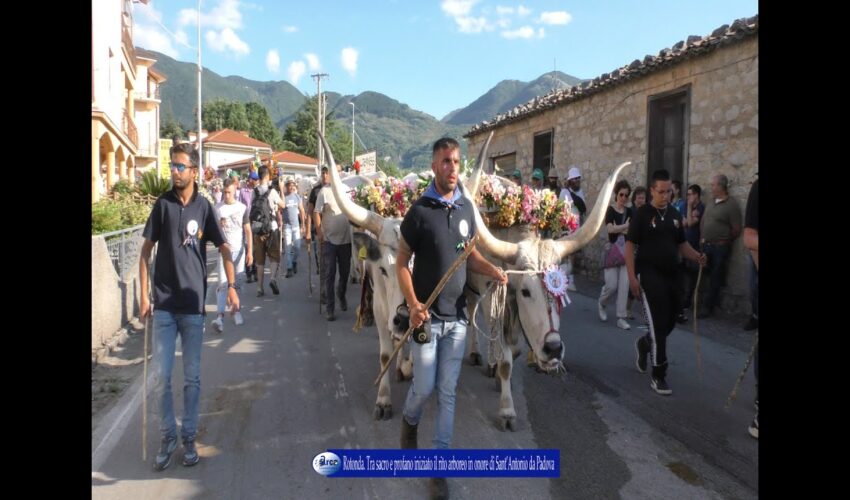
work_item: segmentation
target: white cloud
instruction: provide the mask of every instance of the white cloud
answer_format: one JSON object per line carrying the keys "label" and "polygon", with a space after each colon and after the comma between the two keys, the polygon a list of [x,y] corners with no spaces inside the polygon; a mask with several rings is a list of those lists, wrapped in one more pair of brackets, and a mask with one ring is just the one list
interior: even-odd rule
{"label": "white cloud", "polygon": [[447,14],[452,17],[460,17],[467,16],[470,12],[474,4],[478,2],[478,0],[444,0],[441,4],[441,9]]}
{"label": "white cloud", "polygon": [[517,9],[517,12],[520,17],[524,17],[531,13],[531,9],[529,9],[520,4]]}
{"label": "white cloud", "polygon": [[541,39],[545,37],[545,33],[544,28],[540,27],[539,29],[538,27],[537,38],[540,39]]}
{"label": "white cloud", "polygon": [[[175,38],[177,42],[186,46],[191,46],[194,45],[189,43],[189,39],[187,33],[181,30],[175,33]],[[197,43],[197,38],[195,38],[195,46]],[[196,46],[195,49],[196,51]]]}
{"label": "white cloud", "polygon": [[140,25],[137,24],[134,29],[133,40],[135,45],[143,47],[147,49],[163,53],[175,59],[179,57],[178,51],[172,43],[172,38],[167,34],[162,32],[155,27]]}
{"label": "white cloud", "polygon": [[527,39],[533,37],[535,33],[534,29],[529,26],[525,26],[513,31],[503,31],[501,34],[503,37],[508,39],[523,38]]}
{"label": "white cloud", "polygon": [[571,21],[572,17],[568,12],[564,11],[557,11],[555,12],[543,12],[539,18],[539,22],[546,24],[553,25],[566,25]]}
{"label": "white cloud", "polygon": [[306,71],[306,67],[304,61],[293,61],[289,66],[287,70],[288,75],[289,79],[292,84],[297,86],[298,80],[304,75]]}
{"label": "white cloud", "polygon": [[355,76],[357,70],[359,54],[357,50],[351,47],[347,47],[342,50],[341,54],[341,58],[343,67],[351,76]]}
{"label": "white cloud", "polygon": [[[172,36],[162,27],[162,20],[163,14],[150,5],[143,4],[139,4],[133,7],[137,13],[134,17],[134,43],[139,46],[152,50],[160,52],[175,58],[179,57],[179,52],[174,43],[176,42]],[[181,40],[177,40],[185,43],[185,37]]]}
{"label": "white cloud", "polygon": [[500,18],[496,23],[496,24],[499,28],[506,29],[510,26],[511,22],[509,19],[505,18]]}
{"label": "white cloud", "polygon": [[246,55],[251,52],[249,46],[242,40],[238,36],[231,28],[226,28],[220,32],[211,30],[206,32],[206,40],[209,47],[216,52],[233,52],[237,57]]}
{"label": "white cloud", "polygon": [[268,70],[272,73],[278,73],[280,68],[280,59],[279,54],[277,49],[273,49],[268,51],[265,62]]}
{"label": "white cloud", "polygon": [[289,25],[291,26],[285,26],[283,27],[283,31],[286,33],[294,33],[298,31],[298,27]]}
{"label": "white cloud", "polygon": [[320,64],[319,59],[317,55],[313,53],[308,53],[303,55],[307,60],[308,66],[311,71],[316,71],[320,69]]}
{"label": "white cloud", "polygon": [[509,7],[497,6],[496,8],[496,12],[501,16],[510,15],[514,13],[514,9],[513,7]]}
{"label": "white cloud", "polygon": [[475,34],[485,30],[492,32],[493,26],[489,24],[486,18],[482,17],[475,18],[471,17],[456,17],[455,20],[461,33]]}

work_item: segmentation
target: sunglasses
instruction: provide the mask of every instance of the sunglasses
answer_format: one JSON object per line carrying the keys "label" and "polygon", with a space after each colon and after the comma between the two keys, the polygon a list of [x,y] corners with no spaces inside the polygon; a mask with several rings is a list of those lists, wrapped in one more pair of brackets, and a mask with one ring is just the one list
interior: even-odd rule
{"label": "sunglasses", "polygon": [[618,193],[618,197],[626,197],[626,198],[630,195],[627,193]]}
{"label": "sunglasses", "polygon": [[169,165],[170,169],[175,169],[180,173],[184,172],[185,169],[190,167],[184,164],[180,163],[170,162]]}

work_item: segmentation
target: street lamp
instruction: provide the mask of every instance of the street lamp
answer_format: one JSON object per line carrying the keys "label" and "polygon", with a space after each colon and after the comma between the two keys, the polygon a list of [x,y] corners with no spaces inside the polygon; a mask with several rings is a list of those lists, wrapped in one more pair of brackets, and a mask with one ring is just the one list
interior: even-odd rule
{"label": "street lamp", "polygon": [[352,107],[352,116],[351,120],[352,130],[351,138],[352,144],[351,160],[351,164],[353,167],[355,161],[354,156],[354,133],[355,135],[354,128],[354,114],[355,106],[354,104],[351,100],[349,103]]}

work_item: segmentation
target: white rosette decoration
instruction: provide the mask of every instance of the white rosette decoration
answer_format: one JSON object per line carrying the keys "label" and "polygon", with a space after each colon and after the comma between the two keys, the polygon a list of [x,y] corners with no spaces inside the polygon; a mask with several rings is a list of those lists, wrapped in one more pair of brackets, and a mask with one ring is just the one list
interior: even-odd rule
{"label": "white rosette decoration", "polygon": [[554,296],[559,306],[565,306],[571,302],[567,294],[567,287],[569,283],[569,279],[559,266],[554,264],[543,270],[543,281],[548,292]]}

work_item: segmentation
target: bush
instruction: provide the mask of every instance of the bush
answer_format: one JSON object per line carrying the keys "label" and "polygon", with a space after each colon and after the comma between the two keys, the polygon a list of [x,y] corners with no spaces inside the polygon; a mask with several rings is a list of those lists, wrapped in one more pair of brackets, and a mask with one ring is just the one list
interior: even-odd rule
{"label": "bush", "polygon": [[122,218],[120,207],[117,203],[107,199],[92,204],[92,235],[113,231],[121,228]]}
{"label": "bush", "polygon": [[113,193],[122,194],[132,194],[135,190],[128,180],[122,179],[113,185],[112,190]]}
{"label": "bush", "polygon": [[154,198],[158,197],[166,192],[170,189],[170,181],[167,179],[161,179],[156,171],[151,170],[144,173],[141,178],[141,182],[139,184],[139,192],[144,195],[154,196]]}
{"label": "bush", "polygon": [[115,194],[112,199],[105,199],[92,205],[92,234],[100,234],[140,225],[146,223],[152,207],[153,198],[142,198],[135,194]]}

